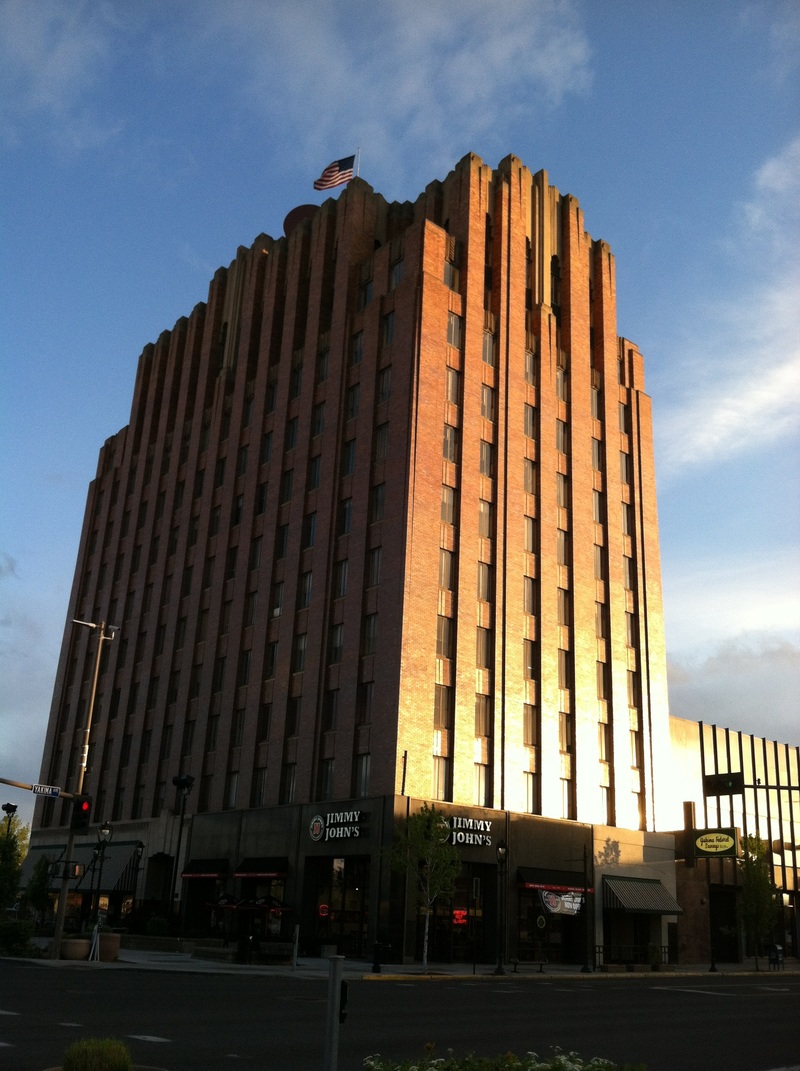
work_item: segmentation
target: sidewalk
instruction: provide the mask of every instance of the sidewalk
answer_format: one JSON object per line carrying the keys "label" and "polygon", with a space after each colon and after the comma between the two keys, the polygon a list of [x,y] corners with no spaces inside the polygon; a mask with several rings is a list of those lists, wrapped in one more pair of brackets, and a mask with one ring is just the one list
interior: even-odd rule
{"label": "sidewalk", "polygon": [[[504,982],[571,978],[584,980],[645,979],[697,976],[718,977],[735,974],[752,973],[757,977],[771,976],[777,979],[785,975],[800,976],[800,961],[791,958],[780,971],[769,970],[766,957],[760,957],[758,973],[752,957],[742,963],[718,964],[716,972],[711,972],[709,964],[677,965],[662,973],[649,971],[582,972],[579,965],[546,964],[542,972],[536,964],[506,965],[504,975],[496,975],[494,965],[456,963],[450,964],[430,963],[426,973],[419,964],[381,964],[380,973],[374,973],[372,961],[346,959],[343,964],[343,976],[348,978],[381,981],[491,980]],[[107,962],[46,959],[31,961],[56,968],[77,967],[92,970],[128,968],[184,973],[207,973],[233,975],[280,976],[314,979],[328,978],[329,962],[328,958],[299,957],[297,964],[263,965],[236,964],[193,958],[189,953],[135,950],[122,948],[117,962]]]}

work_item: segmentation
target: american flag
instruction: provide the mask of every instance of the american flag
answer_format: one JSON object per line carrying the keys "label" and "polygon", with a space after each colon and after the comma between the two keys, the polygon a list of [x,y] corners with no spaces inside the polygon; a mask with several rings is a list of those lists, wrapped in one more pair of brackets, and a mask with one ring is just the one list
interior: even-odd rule
{"label": "american flag", "polygon": [[342,159],[333,161],[323,171],[321,175],[313,184],[315,190],[325,190],[345,183],[353,179],[353,170],[355,154]]}

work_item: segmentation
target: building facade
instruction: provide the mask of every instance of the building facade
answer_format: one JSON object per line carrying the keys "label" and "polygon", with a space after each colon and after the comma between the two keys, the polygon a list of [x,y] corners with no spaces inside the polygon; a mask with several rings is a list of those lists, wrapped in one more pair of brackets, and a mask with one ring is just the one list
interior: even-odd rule
{"label": "building facade", "polygon": [[[455,955],[463,909],[471,929],[498,898],[496,840],[509,844],[510,945],[525,944],[522,905],[530,892],[592,901],[578,923],[560,900],[544,928],[563,921],[558,941],[581,949],[600,943],[616,912],[653,916],[634,940],[662,944],[673,901],[665,884],[670,837],[644,850],[664,825],[669,795],[669,728],[650,403],[638,348],[617,335],[614,261],[608,245],[587,235],[580,205],[509,156],[494,170],[471,154],[411,203],[389,203],[358,178],[335,200],[291,212],[280,240],[262,234],[212,279],[208,299],[141,353],[129,425],[104,443],[89,495],[42,766],[44,783],[73,785],[92,694],[97,637],[72,619],[117,626],[99,661],[86,780],[96,813],[144,844],[137,900],[156,905],[177,895],[197,928],[219,894],[286,905],[320,946],[335,920],[350,919],[358,936],[336,942],[356,953],[383,934],[396,954],[413,955],[414,910],[381,859],[396,822],[423,800],[442,806],[464,858],[463,902],[442,921],[441,947]],[[658,857],[644,910],[630,897],[587,892],[604,867],[635,866]],[[50,799],[37,805],[33,844],[49,842],[69,821],[69,802]],[[194,790],[183,800],[172,779],[193,776]],[[479,938],[482,955],[498,938]]]}

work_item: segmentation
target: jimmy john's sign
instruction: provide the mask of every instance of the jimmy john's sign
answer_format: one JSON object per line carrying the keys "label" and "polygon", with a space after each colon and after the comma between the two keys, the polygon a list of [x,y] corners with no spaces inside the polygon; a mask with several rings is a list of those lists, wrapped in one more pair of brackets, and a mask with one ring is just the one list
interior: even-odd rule
{"label": "jimmy john's sign", "polygon": [[476,846],[491,847],[493,843],[492,820],[455,815],[448,818],[449,842],[456,846]]}
{"label": "jimmy john's sign", "polygon": [[314,815],[309,824],[308,831],[310,839],[314,842],[325,842],[335,840],[344,840],[357,839],[366,833],[365,825],[368,815],[360,810],[343,810]]}
{"label": "jimmy john's sign", "polygon": [[718,828],[716,829],[694,830],[693,835],[694,852],[696,857],[737,857],[739,845],[738,830],[734,828]]}

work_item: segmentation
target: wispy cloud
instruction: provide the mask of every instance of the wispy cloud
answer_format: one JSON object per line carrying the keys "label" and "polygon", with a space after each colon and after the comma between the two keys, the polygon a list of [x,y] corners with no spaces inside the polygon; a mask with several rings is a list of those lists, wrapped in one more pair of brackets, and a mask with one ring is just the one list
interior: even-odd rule
{"label": "wispy cloud", "polygon": [[724,300],[713,298],[719,285],[710,274],[703,304],[688,312],[693,334],[686,339],[692,355],[683,362],[683,380],[692,388],[659,414],[657,433],[661,475],[670,478],[690,466],[709,465],[796,435],[800,429],[800,263],[797,253],[800,225],[800,137],[795,137],[779,153],[764,162],[753,176],[751,197],[743,203],[728,235],[721,240],[727,277],[734,280]]}
{"label": "wispy cloud", "polygon": [[29,134],[34,123],[42,124],[49,136],[63,147],[80,150],[102,144],[120,131],[121,123],[101,118],[92,100],[93,93],[112,60],[119,27],[114,5],[76,0],[68,4],[53,0],[39,0],[34,4],[21,0],[4,0],[0,6],[0,64],[2,68],[3,134],[12,143]]}

